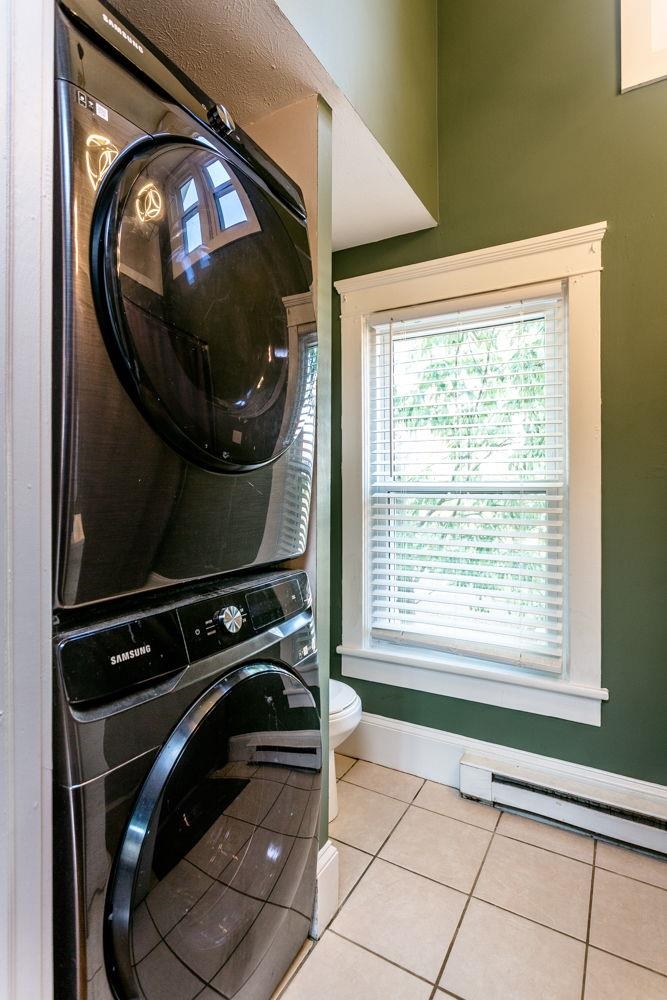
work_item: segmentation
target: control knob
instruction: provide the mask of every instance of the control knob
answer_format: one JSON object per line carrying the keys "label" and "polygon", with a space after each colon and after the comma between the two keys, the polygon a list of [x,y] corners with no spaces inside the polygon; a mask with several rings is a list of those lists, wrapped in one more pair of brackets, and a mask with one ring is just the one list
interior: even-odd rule
{"label": "control knob", "polygon": [[236,605],[230,605],[223,608],[217,615],[217,622],[221,625],[231,634],[237,634],[243,626],[244,620],[242,611]]}

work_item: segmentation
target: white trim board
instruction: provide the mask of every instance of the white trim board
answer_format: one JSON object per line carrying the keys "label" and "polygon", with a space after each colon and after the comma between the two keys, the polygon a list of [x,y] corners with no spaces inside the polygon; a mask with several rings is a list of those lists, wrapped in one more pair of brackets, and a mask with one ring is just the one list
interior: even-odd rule
{"label": "white trim board", "polygon": [[[601,705],[610,695],[601,685],[601,621],[600,278],[605,221],[594,224],[336,282],[341,298],[343,589],[341,663],[342,675],[600,727]],[[506,301],[506,296],[529,298],[555,282],[566,287],[568,339],[567,356],[567,528],[561,553],[564,563],[566,662],[561,675],[548,675],[441,648],[430,649],[412,641],[409,633],[390,643],[373,634],[370,579],[375,567],[370,556],[373,527],[368,517],[369,473],[373,450],[368,381],[369,329],[406,310],[425,315]]]}
{"label": "white trim board", "polygon": [[[430,302],[449,298],[566,278],[573,274],[583,274],[602,271],[600,243],[607,229],[607,221],[513,242],[336,281],[334,286],[341,296],[341,314],[345,316],[373,313],[382,310],[406,306],[403,285],[410,283],[410,296],[413,301]],[[484,268],[474,276],[474,285],[460,272],[479,267]],[[446,280],[451,286],[443,288],[443,275],[450,275]]]}
{"label": "white trim board", "polygon": [[[524,810],[616,840],[667,853],[667,833],[655,827],[645,826],[656,833],[647,834],[643,824],[610,816],[608,822],[598,823],[592,812],[574,808],[567,811],[549,791],[559,791],[574,798],[589,799],[602,805],[663,823],[667,821],[667,787],[590,767],[364,712],[359,727],[340,748],[339,752],[456,787],[469,796]],[[530,801],[523,796],[515,802],[511,793],[492,788],[493,776],[504,776],[538,786],[544,791],[533,793],[540,797]]]}
{"label": "white trim board", "polygon": [[429,655],[429,651],[420,651],[418,655],[411,655],[402,651],[394,652],[350,648],[338,645],[343,676],[386,683],[396,687],[421,690],[440,695],[468,700],[597,726],[601,725],[601,703],[609,698],[608,690],[590,685],[576,684],[555,678],[529,675],[518,676],[515,671],[461,668],[454,657],[449,658],[446,672],[440,667],[446,658]]}
{"label": "white trim board", "polygon": [[51,325],[53,116],[53,3],[49,0],[11,0],[0,6],[0,46],[6,55],[0,75],[0,346],[4,376],[0,391],[4,421],[0,441],[0,521],[0,634],[3,640],[0,678],[0,998],[45,1000],[52,996],[51,801]]}
{"label": "white trim board", "polygon": [[317,876],[317,891],[315,908],[311,930],[311,937],[319,940],[338,908],[339,892],[339,853],[332,841],[328,840],[318,853]]}

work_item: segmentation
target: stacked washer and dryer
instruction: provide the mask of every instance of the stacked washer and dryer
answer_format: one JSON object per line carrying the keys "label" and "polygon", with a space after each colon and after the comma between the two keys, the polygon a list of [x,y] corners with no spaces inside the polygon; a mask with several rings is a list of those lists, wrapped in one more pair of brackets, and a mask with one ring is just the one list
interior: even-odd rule
{"label": "stacked washer and dryer", "polygon": [[313,466],[317,345],[304,205],[299,190],[229,118],[113,9],[94,0],[61,0],[56,11],[56,223],[54,515],[54,922],[56,1000],[268,1000],[308,934],[314,902],[322,759],[316,650],[310,589],[306,572],[279,567],[305,550]]}

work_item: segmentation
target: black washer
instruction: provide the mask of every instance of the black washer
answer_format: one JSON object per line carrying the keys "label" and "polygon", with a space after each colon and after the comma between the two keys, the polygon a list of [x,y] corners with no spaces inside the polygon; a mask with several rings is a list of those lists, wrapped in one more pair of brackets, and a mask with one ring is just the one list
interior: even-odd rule
{"label": "black washer", "polygon": [[[308,935],[314,906],[322,757],[313,622],[305,573],[281,573],[191,597],[180,604],[67,632],[56,638],[55,919],[56,1000],[190,1000],[200,994],[208,1000],[268,1000]],[[238,634],[206,626],[224,606],[236,606],[244,617]],[[255,627],[247,608],[273,603],[272,625]]]}

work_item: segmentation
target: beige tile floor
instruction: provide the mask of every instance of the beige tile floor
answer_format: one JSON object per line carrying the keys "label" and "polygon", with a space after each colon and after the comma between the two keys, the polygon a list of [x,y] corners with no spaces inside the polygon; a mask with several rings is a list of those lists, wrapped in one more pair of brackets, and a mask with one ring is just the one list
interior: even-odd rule
{"label": "beige tile floor", "polygon": [[462,799],[453,788],[340,755],[336,760],[340,811],[329,830],[338,848],[341,874],[339,910],[320,941],[304,950],[277,995],[282,1000],[509,1000],[667,1000],[667,862]]}

